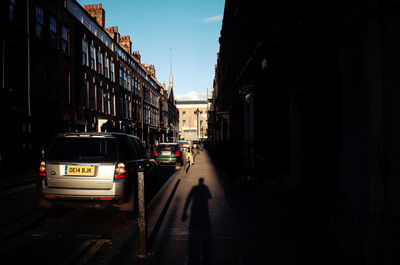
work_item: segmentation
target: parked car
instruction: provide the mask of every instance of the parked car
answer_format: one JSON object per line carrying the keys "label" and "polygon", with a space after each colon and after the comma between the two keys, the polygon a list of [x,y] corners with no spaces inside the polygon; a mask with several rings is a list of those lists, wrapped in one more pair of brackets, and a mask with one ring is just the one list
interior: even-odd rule
{"label": "parked car", "polygon": [[192,142],[188,141],[180,141],[182,142],[178,142],[181,151],[183,155],[183,159],[185,162],[186,163],[194,164],[193,149],[193,147]]}
{"label": "parked car", "polygon": [[186,148],[190,146],[191,144],[191,142],[189,141],[182,141],[184,142],[180,142],[178,143],[182,146],[180,147]]}
{"label": "parked car", "polygon": [[189,164],[192,165],[194,164],[193,147],[194,146],[189,145],[188,147],[184,147],[184,150],[187,163],[191,163]]}
{"label": "parked car", "polygon": [[137,186],[137,174],[138,168],[144,168],[146,191],[153,189],[157,179],[157,166],[154,160],[149,158],[144,146],[138,137],[120,133],[64,133],[58,135],[53,142],[45,160],[41,162],[38,183],[38,188],[41,206],[47,208],[53,205],[70,206],[103,206],[110,205],[117,206],[122,211],[132,211],[135,206]]}
{"label": "parked car", "polygon": [[178,144],[176,143],[160,143],[154,152],[154,155],[155,159],[159,165],[165,165],[182,166],[184,161],[183,160],[183,154]]}
{"label": "parked car", "polygon": [[181,151],[183,151],[183,148],[190,146],[190,142],[188,141],[182,141],[178,142],[178,144],[180,148]]}

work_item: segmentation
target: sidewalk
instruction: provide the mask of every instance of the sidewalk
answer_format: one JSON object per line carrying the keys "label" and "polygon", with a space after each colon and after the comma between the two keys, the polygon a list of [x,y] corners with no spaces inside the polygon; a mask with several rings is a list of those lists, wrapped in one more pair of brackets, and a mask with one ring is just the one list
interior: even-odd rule
{"label": "sidewalk", "polygon": [[[262,198],[243,193],[239,194],[230,188],[224,181],[220,179],[206,151],[202,151],[196,158],[195,163],[185,175],[185,169],[171,179],[161,198],[156,198],[149,207],[148,226],[149,250],[152,254],[146,259],[141,260],[136,257],[134,243],[125,246],[113,264],[155,264],[159,265],[174,264],[225,264],[229,265],[256,264],[301,264],[306,263],[310,265],[323,264],[332,264],[326,256],[313,241],[312,233],[302,223],[298,221],[293,208],[275,192],[266,192]],[[184,212],[187,208],[187,220]]]}

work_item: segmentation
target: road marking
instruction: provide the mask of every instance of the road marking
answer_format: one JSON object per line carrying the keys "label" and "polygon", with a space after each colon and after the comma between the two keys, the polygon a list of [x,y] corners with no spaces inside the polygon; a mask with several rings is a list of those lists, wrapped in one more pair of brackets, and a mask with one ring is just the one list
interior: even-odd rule
{"label": "road marking", "polygon": [[70,264],[75,260],[91,245],[95,242],[97,241],[93,239],[89,239],[84,242],[73,252],[63,261],[58,265],[66,265]]}
{"label": "road marking", "polygon": [[7,240],[25,231],[28,229],[40,224],[40,222],[44,219],[43,212],[41,209],[34,209],[30,211],[21,216],[15,218],[11,220],[6,224],[2,224],[2,228],[0,230],[0,242],[6,241]]}
{"label": "road marking", "polygon": [[25,182],[17,183],[15,183],[11,185],[3,187],[0,188],[0,195],[4,195],[11,194],[24,191],[28,189],[31,189],[36,187],[36,183],[33,182],[36,180],[32,179],[34,180],[29,180]]}
{"label": "road marking", "polygon": [[89,251],[76,262],[75,265],[80,265],[85,263],[101,248],[104,243],[111,243],[111,240],[107,239],[100,239],[91,247]]}
{"label": "road marking", "polygon": [[25,219],[31,215],[36,214],[34,213],[40,212],[43,210],[39,208],[35,208],[35,209],[29,211],[22,215],[16,217],[8,221],[9,222],[5,224],[1,224],[2,227],[7,226],[15,223],[23,219]]}

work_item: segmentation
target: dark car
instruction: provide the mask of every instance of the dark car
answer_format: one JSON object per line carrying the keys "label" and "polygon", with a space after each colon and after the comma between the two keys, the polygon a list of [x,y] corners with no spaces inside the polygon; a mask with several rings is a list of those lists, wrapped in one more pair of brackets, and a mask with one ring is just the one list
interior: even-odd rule
{"label": "dark car", "polygon": [[160,143],[154,152],[154,155],[155,159],[159,165],[166,165],[181,166],[183,163],[182,151],[180,150],[180,146],[176,143]]}
{"label": "dark car", "polygon": [[64,133],[58,135],[53,142],[45,160],[41,162],[38,186],[41,206],[47,208],[53,205],[71,206],[86,205],[92,206],[113,205],[124,211],[130,211],[134,209],[137,184],[138,168],[145,168],[146,190],[153,189],[157,176],[157,166],[154,160],[150,159],[141,141],[137,137],[120,133]]}

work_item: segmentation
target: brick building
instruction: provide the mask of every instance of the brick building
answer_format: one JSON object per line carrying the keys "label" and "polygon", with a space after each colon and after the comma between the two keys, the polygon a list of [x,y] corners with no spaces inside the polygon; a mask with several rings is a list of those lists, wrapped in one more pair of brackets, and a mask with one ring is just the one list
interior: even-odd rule
{"label": "brick building", "polygon": [[186,101],[182,100],[180,101],[176,101],[176,105],[179,112],[179,129],[180,139],[188,140],[192,141],[193,140],[206,139],[208,135],[207,128],[208,130],[208,124],[207,120],[208,116],[207,109],[208,111],[208,105],[206,100],[188,100]]}
{"label": "brick building", "polygon": [[10,0],[0,3],[1,11],[0,18],[5,30],[1,34],[1,101],[0,117],[8,129],[1,132],[0,157],[0,164],[10,163],[22,153],[26,154],[35,166],[40,156],[40,149],[47,146],[56,133],[66,131],[97,131],[112,130],[134,134],[150,144],[156,140],[165,139],[168,130],[162,128],[163,106],[168,105],[168,110],[174,111],[175,105],[163,96],[167,92],[156,79],[154,65],[142,64],[139,51],[132,51],[132,42],[130,36],[120,36],[117,26],[105,28],[105,12],[101,4],[81,6],[74,0],[26,0],[20,1]]}

